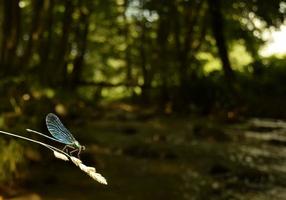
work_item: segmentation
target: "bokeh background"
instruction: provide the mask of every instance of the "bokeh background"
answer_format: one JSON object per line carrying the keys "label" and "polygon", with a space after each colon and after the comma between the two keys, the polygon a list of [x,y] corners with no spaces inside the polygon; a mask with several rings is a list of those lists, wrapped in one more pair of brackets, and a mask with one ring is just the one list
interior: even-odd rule
{"label": "bokeh background", "polygon": [[49,134],[45,125],[45,116],[51,112],[56,113],[66,126],[87,149],[81,157],[85,163],[96,168],[109,182],[108,187],[98,184],[70,163],[56,159],[49,150],[41,146],[0,134],[0,199],[64,200],[69,199],[139,199],[184,199],[189,200],[254,199],[286,199],[286,92],[285,22],[286,12],[286,0],[280,0],[78,0],[1,0],[0,8],[0,129],[49,143],[61,148],[62,146],[24,130],[30,128]]}

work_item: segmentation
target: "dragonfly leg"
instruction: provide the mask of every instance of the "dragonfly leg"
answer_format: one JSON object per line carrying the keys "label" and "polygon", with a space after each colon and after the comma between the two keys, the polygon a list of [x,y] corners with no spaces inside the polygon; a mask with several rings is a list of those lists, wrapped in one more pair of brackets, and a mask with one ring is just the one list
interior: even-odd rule
{"label": "dragonfly leg", "polygon": [[69,148],[74,149],[76,149],[74,147],[69,145],[65,145],[63,149],[61,150],[67,153],[71,153],[69,151]]}
{"label": "dragonfly leg", "polygon": [[78,154],[77,155],[79,159],[80,157],[81,149],[78,149]]}
{"label": "dragonfly leg", "polygon": [[67,150],[68,145],[65,145],[63,149],[61,150],[65,152],[66,148]]}
{"label": "dragonfly leg", "polygon": [[70,150],[70,154],[74,153],[74,152],[78,151],[77,157],[80,158],[80,151],[81,153],[80,149],[75,149],[71,151]]}

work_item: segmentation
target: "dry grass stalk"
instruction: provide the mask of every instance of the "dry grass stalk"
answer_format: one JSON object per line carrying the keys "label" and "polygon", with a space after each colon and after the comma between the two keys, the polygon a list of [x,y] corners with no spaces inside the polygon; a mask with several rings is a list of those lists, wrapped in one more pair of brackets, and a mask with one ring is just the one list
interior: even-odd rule
{"label": "dry grass stalk", "polygon": [[65,161],[69,161],[69,158],[65,155],[56,151],[53,151],[55,157],[57,158]]}
{"label": "dry grass stalk", "polygon": [[83,162],[81,160],[75,157],[71,156],[70,157],[71,161],[77,166],[78,166]]}
{"label": "dry grass stalk", "polygon": [[98,182],[102,184],[108,185],[106,180],[101,174],[97,173],[95,168],[93,167],[87,166],[84,164],[83,164],[81,160],[73,156],[71,156],[63,152],[63,153],[57,151],[53,151],[56,158],[66,161],[70,160],[78,167],[83,171],[89,175],[92,178]]}
{"label": "dry grass stalk", "polygon": [[91,174],[87,174],[95,180],[102,184],[107,185],[107,181],[106,180],[101,174],[97,173],[89,173]]}
{"label": "dry grass stalk", "polygon": [[[97,173],[96,174],[96,169],[93,167],[87,166],[83,164],[81,160],[68,154],[65,152],[51,145],[35,140],[19,135],[3,131],[0,130],[0,133],[11,136],[15,137],[32,142],[43,146],[51,150],[56,158],[66,161],[71,161],[78,167],[92,178],[102,184],[108,185],[106,180],[101,174]],[[30,132],[35,132],[41,135],[45,135],[36,131],[30,130],[32,129],[26,129]],[[0,195],[0,200],[1,200],[1,196]]]}

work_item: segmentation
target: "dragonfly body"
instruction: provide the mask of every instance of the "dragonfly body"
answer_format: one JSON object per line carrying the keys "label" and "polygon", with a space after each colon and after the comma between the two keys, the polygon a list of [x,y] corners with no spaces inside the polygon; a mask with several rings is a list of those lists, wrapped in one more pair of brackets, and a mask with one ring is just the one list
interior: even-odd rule
{"label": "dragonfly body", "polygon": [[57,141],[62,143],[66,145],[63,150],[65,150],[68,148],[73,149],[68,153],[73,153],[77,151],[78,153],[78,158],[80,153],[83,150],[85,150],[85,147],[78,142],[73,136],[68,129],[67,130],[63,124],[62,124],[60,120],[55,114],[51,113],[49,113],[46,117],[46,124],[48,129],[51,134]]}

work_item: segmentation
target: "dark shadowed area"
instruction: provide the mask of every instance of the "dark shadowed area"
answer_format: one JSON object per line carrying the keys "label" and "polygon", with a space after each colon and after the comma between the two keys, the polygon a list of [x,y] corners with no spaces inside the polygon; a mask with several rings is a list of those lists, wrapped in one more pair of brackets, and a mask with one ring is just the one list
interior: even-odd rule
{"label": "dark shadowed area", "polygon": [[70,199],[139,200],[230,200],[282,200],[286,198],[286,56],[278,45],[271,49],[270,44],[274,33],[285,28],[286,8],[285,0],[143,0],[0,0],[0,131],[5,131],[37,140],[62,149],[64,145],[26,130],[33,129],[51,136],[46,126],[45,118],[48,113],[55,113],[74,136],[87,149],[80,154],[83,163],[94,168],[107,179],[108,185],[99,184],[71,162],[66,162],[55,157],[53,152],[43,146],[0,133],[0,199],[19,200],[66,200]]}

